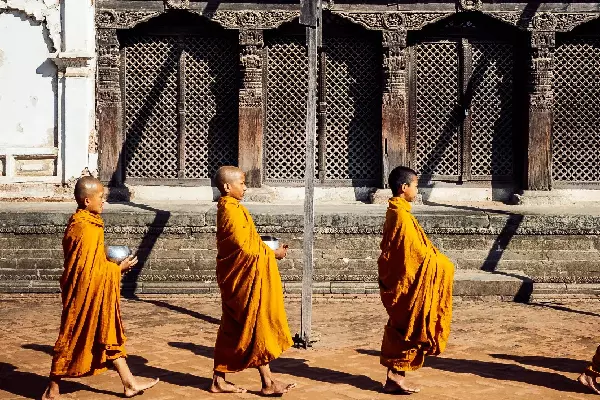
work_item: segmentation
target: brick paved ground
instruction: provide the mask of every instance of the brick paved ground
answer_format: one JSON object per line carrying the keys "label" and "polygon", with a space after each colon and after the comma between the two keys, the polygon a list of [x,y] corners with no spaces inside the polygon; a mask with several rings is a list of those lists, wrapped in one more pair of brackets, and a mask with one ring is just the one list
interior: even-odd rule
{"label": "brick paved ground", "polygon": [[[551,303],[526,305],[510,303],[472,302],[457,301],[451,341],[443,357],[428,359],[425,368],[410,375],[411,381],[422,386],[423,392],[412,398],[443,399],[577,399],[594,398],[574,381],[600,343],[600,302]],[[145,394],[140,399],[257,399],[256,394],[232,395],[211,395],[205,391],[210,381],[212,347],[218,325],[219,305],[213,297],[180,297],[145,298],[140,301],[124,300],[123,312],[129,339],[130,364],[134,372],[142,376],[159,376],[163,382]],[[378,363],[378,350],[385,318],[383,309],[376,298],[361,297],[353,300],[320,300],[314,306],[314,330],[320,334],[320,341],[309,351],[292,349],[272,365],[284,380],[298,382],[298,388],[288,395],[287,399],[384,399],[393,397],[379,392],[384,370]],[[51,358],[49,354],[57,333],[60,305],[57,297],[6,297],[0,297],[0,399],[37,398],[45,386]],[[65,399],[110,399],[122,391],[115,371],[110,371],[99,376],[70,381],[63,385]],[[256,393],[260,386],[257,371],[251,370],[230,376],[232,380]],[[287,305],[292,333],[298,330],[299,303],[297,299],[287,299]]]}

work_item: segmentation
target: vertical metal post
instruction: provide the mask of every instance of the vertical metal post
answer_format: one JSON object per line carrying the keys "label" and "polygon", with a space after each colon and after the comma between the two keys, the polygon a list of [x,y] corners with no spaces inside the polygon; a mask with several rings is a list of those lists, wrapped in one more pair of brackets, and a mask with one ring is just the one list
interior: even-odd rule
{"label": "vertical metal post", "polygon": [[310,342],[312,318],[312,301],[313,271],[314,261],[313,256],[314,234],[314,193],[315,171],[315,149],[317,126],[316,120],[317,104],[318,47],[320,46],[321,22],[321,0],[302,0],[301,5],[301,13],[300,22],[307,26],[306,30],[308,57],[308,85],[306,127],[306,158],[305,181],[304,224],[303,269],[301,315],[301,330],[298,341],[305,348],[310,347]]}

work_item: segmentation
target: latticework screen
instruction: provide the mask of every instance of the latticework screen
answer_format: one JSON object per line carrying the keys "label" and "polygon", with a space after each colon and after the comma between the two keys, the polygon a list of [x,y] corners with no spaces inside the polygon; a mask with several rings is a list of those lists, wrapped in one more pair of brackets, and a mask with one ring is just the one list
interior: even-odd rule
{"label": "latticework screen", "polygon": [[380,70],[381,66],[380,53],[374,42],[356,37],[341,37],[325,39],[326,63],[326,101],[328,105],[326,123],[326,179],[337,180],[351,180],[376,181],[380,179],[381,173],[381,89]]}
{"label": "latticework screen", "polygon": [[265,140],[264,138],[265,176],[266,180],[285,181],[300,181],[304,178],[305,160],[305,132],[306,106],[308,79],[308,62],[304,36],[279,35],[265,38],[267,50],[267,98]]}
{"label": "latticework screen", "polygon": [[476,176],[486,177],[497,176],[512,176],[513,172],[513,53],[511,45],[499,43],[480,43],[474,42],[472,46],[472,71],[470,83],[473,88],[473,94],[471,106],[472,119],[471,154],[471,175]]}
{"label": "latticework screen", "polygon": [[235,44],[228,40],[216,37],[210,38],[199,38],[191,37],[185,39],[185,92],[186,120],[185,135],[186,151],[185,164],[186,178],[211,178],[221,165],[236,165],[238,152],[238,96],[237,71],[239,58]]}
{"label": "latticework screen", "polygon": [[600,124],[600,82],[597,78],[600,74],[600,38],[571,38],[560,43],[555,50],[554,95],[554,116],[552,140],[552,173],[554,181],[573,182],[600,182],[600,134],[598,128]]}
{"label": "latticework screen", "polygon": [[[238,92],[237,71],[239,60],[236,42],[221,37],[150,35],[129,36],[125,41],[125,90],[126,178],[162,179],[189,178],[209,179],[220,165],[237,163]],[[180,165],[180,156],[179,144],[184,131],[184,165]],[[178,107],[185,109],[185,127],[179,117]],[[183,80],[179,80],[180,64],[184,71]],[[183,93],[184,104],[179,104]],[[178,175],[181,169],[184,176]]]}
{"label": "latticework screen", "polygon": [[427,175],[456,176],[460,175],[459,154],[459,144],[460,122],[458,111],[460,98],[459,79],[459,50],[457,41],[424,42],[417,44],[414,49],[416,57],[416,103],[415,168],[420,174]]}
{"label": "latticework screen", "polygon": [[126,142],[125,173],[128,178],[177,178],[178,166],[178,117],[177,113],[178,95],[178,68],[179,50],[176,38],[165,36],[144,36],[130,37],[125,44],[125,124]]}

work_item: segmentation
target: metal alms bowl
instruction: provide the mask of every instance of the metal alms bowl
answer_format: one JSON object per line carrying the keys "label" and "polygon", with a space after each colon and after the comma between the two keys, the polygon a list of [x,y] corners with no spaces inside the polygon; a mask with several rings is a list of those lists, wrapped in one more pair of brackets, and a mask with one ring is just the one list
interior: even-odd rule
{"label": "metal alms bowl", "polygon": [[132,254],[131,250],[128,246],[118,245],[114,245],[112,246],[107,246],[106,253],[107,259],[115,263],[120,264],[121,262]]}
{"label": "metal alms bowl", "polygon": [[279,239],[275,237],[271,236],[261,236],[261,238],[265,244],[273,250],[275,250],[279,248]]}

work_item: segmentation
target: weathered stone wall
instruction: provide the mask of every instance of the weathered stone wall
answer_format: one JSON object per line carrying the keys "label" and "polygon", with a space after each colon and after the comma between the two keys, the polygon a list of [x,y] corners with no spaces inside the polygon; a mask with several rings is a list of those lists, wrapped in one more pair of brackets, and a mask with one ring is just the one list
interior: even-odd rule
{"label": "weathered stone wall", "polygon": [[43,179],[57,176],[58,147],[57,132],[58,121],[57,82],[57,73],[56,66],[49,58],[60,44],[60,13],[58,1],[31,1],[0,1],[0,87],[2,91],[0,97],[0,183]]}
{"label": "weathered stone wall", "polygon": [[[562,216],[506,214],[482,212],[441,212],[424,210],[415,213],[437,246],[454,260],[458,269],[495,271],[510,275],[531,277],[535,282],[600,282],[600,217],[585,215]],[[144,267],[138,272],[129,273],[124,279],[125,290],[147,293],[199,293],[215,291],[215,206],[206,207],[206,211],[190,213],[162,211],[140,213],[122,212],[109,212],[104,215],[106,223],[106,243],[111,244],[126,244],[137,250]],[[316,218],[315,267],[315,291],[321,293],[368,293],[377,291],[377,259],[384,208],[366,208],[366,212],[318,214]],[[69,213],[0,213],[0,291],[55,291],[62,268],[61,238]],[[279,263],[286,291],[299,292],[302,272],[302,216],[298,213],[268,213],[252,212],[260,232],[274,234],[290,245],[289,257]]]}

